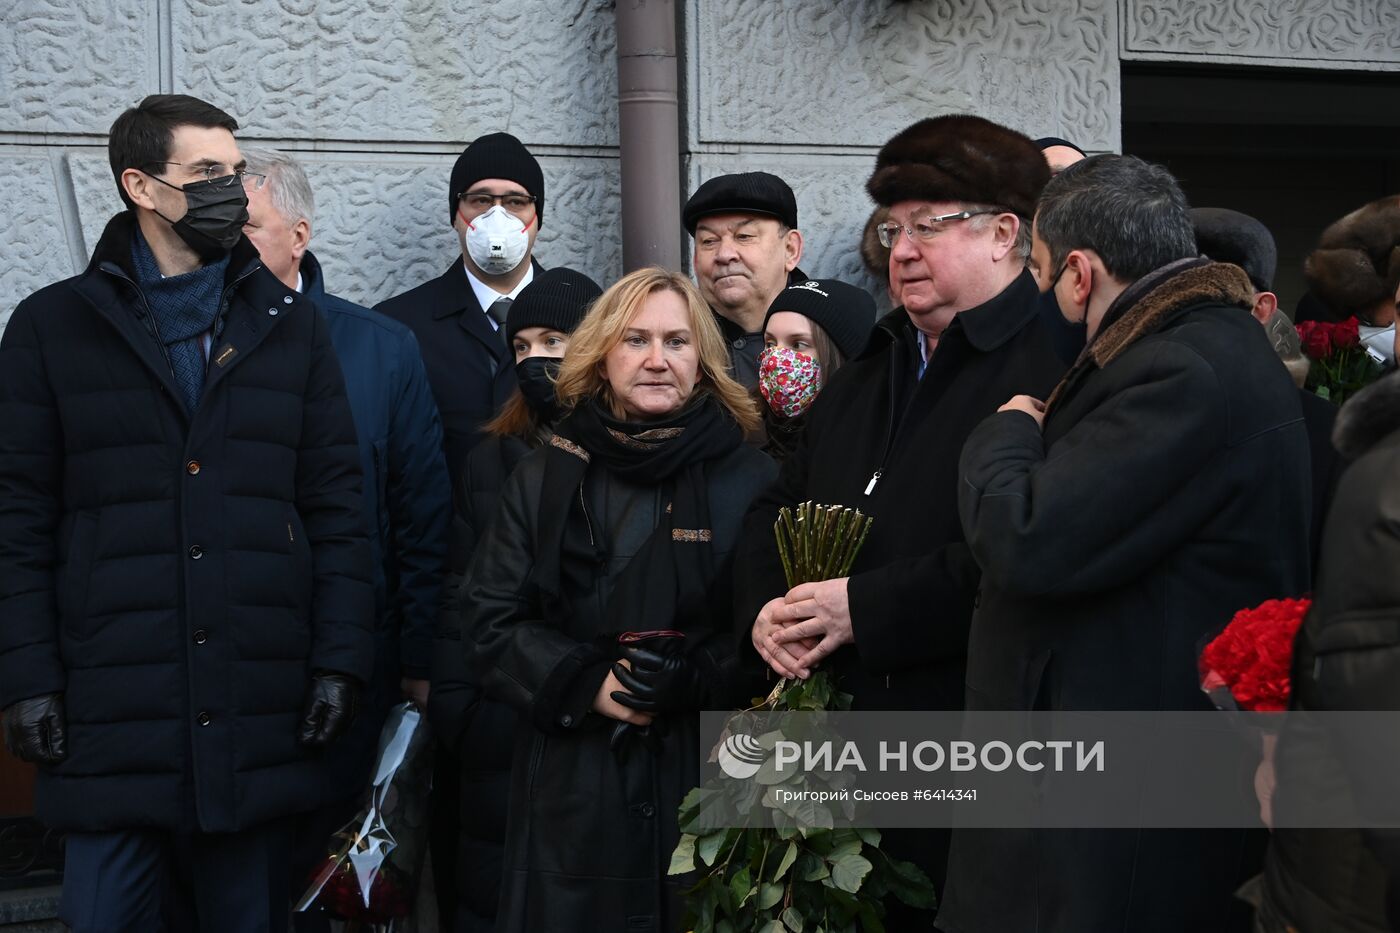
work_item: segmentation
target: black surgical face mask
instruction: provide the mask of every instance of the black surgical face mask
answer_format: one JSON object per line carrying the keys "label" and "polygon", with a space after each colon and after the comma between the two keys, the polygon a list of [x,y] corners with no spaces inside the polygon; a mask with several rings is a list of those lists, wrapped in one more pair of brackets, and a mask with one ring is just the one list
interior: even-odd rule
{"label": "black surgical face mask", "polygon": [[247,210],[247,196],[240,179],[227,177],[199,181],[180,186],[175,186],[155,176],[149,176],[169,187],[184,191],[188,210],[179,220],[171,221],[158,211],[157,215],[171,223],[173,231],[202,259],[207,262],[218,260],[228,253],[237,242],[249,217]]}
{"label": "black surgical face mask", "polygon": [[559,358],[539,356],[532,356],[519,361],[516,365],[516,373],[522,395],[531,408],[544,420],[551,422],[557,418],[559,412],[554,383],[563,361]]}

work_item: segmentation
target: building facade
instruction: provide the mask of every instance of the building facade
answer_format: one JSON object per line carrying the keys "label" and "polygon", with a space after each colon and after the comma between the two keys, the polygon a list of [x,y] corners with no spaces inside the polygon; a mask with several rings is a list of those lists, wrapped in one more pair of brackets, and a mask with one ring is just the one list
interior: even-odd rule
{"label": "building facade", "polygon": [[[613,3],[606,0],[443,3],[438,0],[81,0],[17,0],[0,17],[0,176],[11,195],[0,207],[0,321],[26,293],[83,268],[104,223],[120,206],[105,155],[105,132],[119,111],[151,92],[187,92],[211,101],[241,121],[241,139],[298,151],[308,166],[318,202],[314,246],[334,290],[371,304],[440,272],[457,248],[441,208],[450,165],[466,141],[488,131],[512,131],[542,158],[549,202],[538,253],[547,265],[570,264],[604,281],[621,273],[617,96]],[[917,118],[951,112],[977,112],[1035,136],[1059,134],[1097,152],[1119,149],[1122,123],[1121,68],[1139,60],[1386,72],[1400,71],[1400,3],[1395,0],[1265,0],[1203,5],[1181,0],[680,0],[676,14],[680,49],[682,189],[725,171],[765,169],[786,177],[797,191],[808,273],[866,282],[857,254],[860,228],[871,207],[862,187],[880,143]]]}

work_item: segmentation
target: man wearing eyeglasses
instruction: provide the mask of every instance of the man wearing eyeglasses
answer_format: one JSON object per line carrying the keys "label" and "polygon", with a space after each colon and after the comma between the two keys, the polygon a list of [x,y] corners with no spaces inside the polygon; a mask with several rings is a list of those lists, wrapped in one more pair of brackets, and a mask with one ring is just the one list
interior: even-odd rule
{"label": "man wearing eyeglasses", "polygon": [[[504,323],[510,304],[543,268],[531,257],[544,213],[544,178],[537,160],[516,137],[504,132],[481,136],[465,148],[454,164],[449,183],[449,220],[458,238],[460,254],[442,275],[378,305],[375,309],[407,325],[415,333],[441,418],[446,457],[454,502],[461,496],[467,455],[481,438],[481,428],[510,397],[517,384],[513,353],[506,346]],[[439,909],[444,930],[455,924],[457,792],[460,783],[455,755],[440,755],[435,763],[435,793],[432,801],[434,830],[432,848]]]}
{"label": "man wearing eyeglasses", "polygon": [[347,726],[372,665],[370,561],[360,511],[361,476],[351,413],[325,321],[312,304],[274,278],[242,234],[247,196],[263,179],[245,172],[230,115],[192,96],[155,94],[121,115],[111,127],[108,156],[126,210],[109,222],[84,273],[31,295],[19,305],[0,339],[0,697],[8,747],[39,766],[38,814],[50,827],[68,831],[61,917],[76,931],[285,929],[288,903],[286,855],[293,815],[319,804],[322,750]]}
{"label": "man wearing eyeglasses", "polygon": [[517,138],[505,132],[480,136],[461,153],[452,170],[449,188],[449,219],[459,239],[460,255],[442,276],[381,303],[376,309],[408,325],[417,337],[443,423],[449,471],[455,489],[468,452],[481,439],[480,429],[509,397],[516,384],[513,359],[506,346],[503,325],[510,304],[541,268],[531,257],[544,213],[544,178],[538,162]]}
{"label": "man wearing eyeglasses", "polygon": [[[737,605],[757,652],[779,675],[807,677],[818,662],[836,671],[858,710],[961,709],[966,646],[980,573],[965,543],[957,513],[957,464],[962,443],[979,421],[996,411],[1008,386],[1051,388],[1063,370],[1038,322],[1036,280],[1025,270],[1035,201],[1050,173],[1038,149],[1025,136],[975,116],[950,116],[920,121],[894,137],[881,149],[867,191],[890,215],[877,233],[889,252],[889,279],[904,304],[880,320],[864,353],[839,371],[809,412],[806,432],[772,488],[750,511],[736,568]],[[851,576],[787,588],[771,537],[777,508],[810,500],[858,508],[875,519]],[[927,869],[941,891],[948,833],[890,834],[889,845]],[[891,930],[927,927],[926,916],[886,919]]]}

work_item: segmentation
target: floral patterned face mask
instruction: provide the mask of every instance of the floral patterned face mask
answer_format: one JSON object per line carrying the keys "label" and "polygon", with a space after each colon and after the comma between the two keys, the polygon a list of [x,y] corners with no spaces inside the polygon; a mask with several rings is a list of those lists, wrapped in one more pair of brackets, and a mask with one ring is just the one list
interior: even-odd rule
{"label": "floral patterned face mask", "polygon": [[821,386],[821,366],[813,357],[779,346],[771,346],[764,350],[759,359],[759,387],[761,394],[775,413],[788,418],[796,417],[805,412],[817,396]]}

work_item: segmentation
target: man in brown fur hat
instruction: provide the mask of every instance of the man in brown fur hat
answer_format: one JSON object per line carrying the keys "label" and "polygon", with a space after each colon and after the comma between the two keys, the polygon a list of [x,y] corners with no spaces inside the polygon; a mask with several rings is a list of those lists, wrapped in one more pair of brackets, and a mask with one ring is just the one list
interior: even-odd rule
{"label": "man in brown fur hat", "polygon": [[[1255,289],[1241,268],[1200,258],[1184,195],[1168,171],[1130,156],[1097,156],[1066,169],[1046,186],[1037,210],[1032,264],[1068,319],[1086,322],[1087,349],[1046,402],[1021,394],[980,425],[963,448],[958,498],[966,538],[982,571],[980,602],[971,628],[967,676],[968,710],[1208,710],[1197,680],[1197,645],[1239,609],[1309,589],[1309,449],[1296,389],[1251,316]],[[1027,830],[955,830],[939,926],[946,933],[1084,933],[1198,933],[1241,929],[1231,893],[1253,872],[1243,830]]]}
{"label": "man in brown fur hat", "polygon": [[1400,196],[1393,195],[1367,204],[1336,221],[1323,232],[1318,247],[1306,258],[1304,271],[1310,290],[1339,319],[1356,316],[1361,326],[1362,342],[1386,357],[1388,363],[1395,363],[1394,351],[1397,309],[1400,304]]}
{"label": "man in brown fur hat", "polygon": [[[961,709],[967,635],[979,576],[956,517],[957,456],[967,435],[1011,393],[1048,391],[1063,371],[1037,318],[1039,289],[1025,267],[1033,208],[1050,171],[1035,144],[1020,134],[976,116],[948,116],[920,121],[897,135],[881,150],[867,190],[890,214],[878,233],[889,252],[889,282],[904,303],[880,320],[864,353],[841,368],[811,409],[806,434],[785,464],[779,481],[749,514],[737,572],[737,607],[759,653],[777,674],[806,677],[819,661],[837,671],[857,710]],[[775,511],[809,499],[858,508],[876,520],[850,576],[787,589],[773,541]],[[940,888],[948,834],[924,831],[903,840],[888,835],[887,845],[924,865]],[[889,929],[909,929],[914,924],[890,921]]]}

